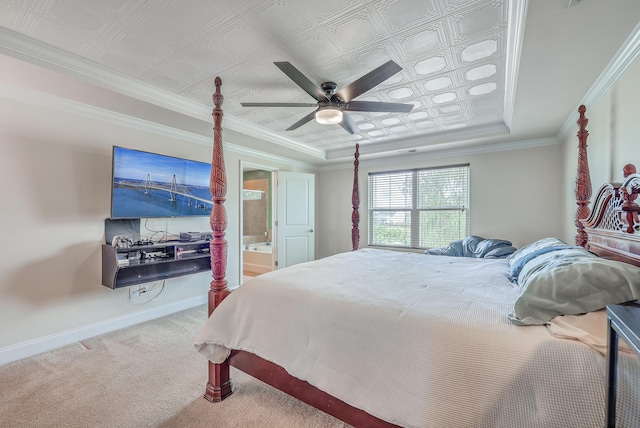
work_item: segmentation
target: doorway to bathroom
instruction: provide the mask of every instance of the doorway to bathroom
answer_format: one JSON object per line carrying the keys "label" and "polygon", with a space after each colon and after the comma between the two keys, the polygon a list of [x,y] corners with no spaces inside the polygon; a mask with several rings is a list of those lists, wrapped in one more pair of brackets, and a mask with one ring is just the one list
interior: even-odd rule
{"label": "doorway to bathroom", "polygon": [[248,279],[270,271],[274,270],[273,219],[273,179],[274,171],[258,166],[243,163],[242,170],[242,283]]}

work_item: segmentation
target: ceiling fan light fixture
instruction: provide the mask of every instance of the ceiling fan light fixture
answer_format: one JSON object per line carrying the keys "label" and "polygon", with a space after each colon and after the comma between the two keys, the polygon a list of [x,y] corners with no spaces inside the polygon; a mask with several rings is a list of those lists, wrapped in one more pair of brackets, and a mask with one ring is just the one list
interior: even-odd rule
{"label": "ceiling fan light fixture", "polygon": [[337,124],[341,122],[343,117],[343,113],[340,109],[333,107],[327,107],[318,109],[315,115],[316,121],[321,124],[326,125],[330,125]]}

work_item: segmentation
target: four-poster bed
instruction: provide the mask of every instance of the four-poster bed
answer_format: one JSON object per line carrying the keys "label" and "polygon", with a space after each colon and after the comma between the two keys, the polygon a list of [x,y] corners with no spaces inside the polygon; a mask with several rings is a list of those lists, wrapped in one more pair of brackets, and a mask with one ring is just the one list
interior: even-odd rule
{"label": "four-poster bed", "polygon": [[[519,327],[509,322],[506,315],[520,291],[508,281],[509,263],[504,260],[482,260],[365,249],[359,250],[358,145],[355,151],[352,225],[352,251],[272,272],[253,279],[230,294],[224,276],[226,264],[226,215],[223,204],[226,190],[221,134],[222,98],[218,77],[214,99],[214,141],[211,184],[214,206],[211,216],[213,239],[211,246],[213,279],[209,293],[209,321],[196,340],[196,348],[210,360],[205,398],[216,403],[232,395],[230,365],[356,427],[423,426],[559,426],[599,426],[603,415],[604,377],[601,355],[583,343],[554,338],[544,326]],[[580,161],[576,185],[578,237],[587,237],[577,245],[592,246],[590,239],[604,228],[611,229],[609,217],[621,218],[619,211],[603,215],[615,200],[637,193],[640,176],[630,174],[620,192],[614,185],[604,200],[598,195],[595,208],[587,221],[590,184],[586,158],[586,122],[583,106],[580,110]],[[620,220],[627,230],[607,230],[595,247],[620,250],[615,258],[632,264],[640,253],[637,215]],[[623,382],[620,386],[621,402],[633,399],[631,388]],[[637,213],[632,196],[625,197],[626,213]],[[630,362],[622,358],[621,370],[630,370]]]}

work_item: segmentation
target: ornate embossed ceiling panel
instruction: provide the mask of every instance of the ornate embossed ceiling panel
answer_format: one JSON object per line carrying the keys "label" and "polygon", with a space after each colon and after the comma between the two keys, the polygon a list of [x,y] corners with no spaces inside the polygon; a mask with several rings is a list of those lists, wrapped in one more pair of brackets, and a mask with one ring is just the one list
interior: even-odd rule
{"label": "ornate embossed ceiling panel", "polygon": [[[526,0],[272,0],[144,0],[17,0],[0,2],[0,27],[65,51],[118,76],[151,85],[190,102],[210,107],[213,77],[221,76],[224,82],[225,116],[236,119],[236,126],[258,126],[272,135],[325,154],[326,159],[337,158],[340,151],[351,150],[356,141],[372,152],[395,146],[404,149],[434,144],[437,139],[446,141],[451,130],[459,137],[507,134],[511,125],[515,88],[524,31]],[[240,102],[315,102],[272,63],[288,61],[315,83],[335,81],[339,89],[391,59],[402,67],[401,71],[356,99],[361,100],[410,103],[415,106],[410,113],[350,113],[360,132],[352,135],[337,125],[319,125],[314,120],[293,131],[284,131],[315,108],[271,108],[241,107]],[[569,22],[565,0],[544,0],[545,5],[529,13],[537,19],[547,7],[550,21],[556,15]]]}

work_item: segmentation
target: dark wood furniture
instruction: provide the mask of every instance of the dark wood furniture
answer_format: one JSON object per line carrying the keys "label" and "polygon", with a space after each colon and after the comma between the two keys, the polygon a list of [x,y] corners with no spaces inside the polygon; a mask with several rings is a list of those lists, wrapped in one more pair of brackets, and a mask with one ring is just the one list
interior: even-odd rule
{"label": "dark wood furniture", "polygon": [[584,232],[589,236],[585,247],[603,257],[620,261],[640,266],[640,222],[637,215],[640,210],[635,201],[640,184],[640,174],[628,172],[635,171],[634,165],[628,164],[624,170],[626,177],[622,183],[607,183],[601,186],[594,201],[593,211],[588,219],[579,221],[584,225]]}
{"label": "dark wood furniture", "polygon": [[115,248],[109,244],[102,244],[102,284],[112,289],[161,280],[207,271],[211,269],[208,241],[181,242],[176,241],[153,244],[135,245],[128,248]]}
{"label": "dark wood furniture", "polygon": [[[208,314],[210,315],[230,292],[227,285],[226,272],[228,243],[225,238],[227,223],[227,216],[224,204],[226,197],[226,190],[227,182],[222,141],[222,124],[223,111],[221,107],[224,98],[221,92],[222,80],[216,76],[215,81],[216,92],[212,95],[214,106],[212,114],[214,123],[214,137],[210,181],[210,191],[212,195],[213,205],[210,217],[210,224],[212,231],[212,239],[210,243],[210,251],[212,275],[208,297]],[[208,382],[206,386],[205,398],[211,401],[220,401],[232,394],[232,388],[229,370],[229,363],[215,364],[208,362]]]}
{"label": "dark wood furniture", "polygon": [[[233,350],[228,359],[220,364],[209,363],[208,381],[204,397],[211,402],[220,402],[233,393],[230,375],[230,365],[321,410],[347,423],[357,427],[389,427],[394,426],[344,402],[307,383],[288,374],[285,369],[248,352]],[[589,215],[588,204],[591,186],[586,155],[587,120],[584,115],[586,109],[582,105],[579,110],[580,116],[578,178],[576,182],[576,201],[579,206],[576,221],[578,229],[577,242],[603,255],[616,254],[618,259],[628,262],[640,261],[640,249],[638,236],[629,230],[637,230],[639,225],[631,225],[626,231],[618,230],[609,230],[609,224],[601,222],[603,212],[613,210],[607,202],[621,198],[622,192],[615,192],[615,196],[595,207],[587,222],[581,217]],[[213,233],[213,239],[211,243],[211,262],[213,277],[209,293],[209,316],[229,293],[225,278],[227,255],[227,244],[224,238],[227,223],[224,205],[226,190],[226,179],[222,143],[222,108],[221,80],[218,76],[215,80],[216,91],[213,97],[214,138],[211,177],[211,191],[214,203],[210,222]],[[357,174],[359,151],[356,145],[354,168],[353,210],[352,249],[357,249],[359,244],[358,224],[359,220],[358,207],[359,202]],[[607,238],[592,241],[589,233]],[[616,210],[614,217],[621,217]]]}
{"label": "dark wood furniture", "polygon": [[[220,402],[232,394],[232,384],[230,376],[230,365],[302,401],[352,425],[372,428],[397,426],[381,420],[330,395],[308,383],[289,375],[284,368],[245,351],[234,350],[226,362],[220,364],[208,363],[208,382],[206,386],[204,398],[212,402]],[[214,108],[212,113],[214,121],[214,136],[210,188],[214,204],[210,216],[210,224],[213,232],[210,247],[211,266],[213,279],[211,283],[208,298],[209,316],[230,292],[226,281],[227,243],[225,236],[227,218],[224,203],[226,192],[226,177],[222,141],[222,129],[221,125],[223,114],[222,108],[221,79],[217,76],[215,80],[216,91],[213,96]],[[353,248],[357,249],[359,237],[358,225],[359,221],[358,209],[359,201],[357,185],[358,148],[356,146],[354,179],[352,228]]]}
{"label": "dark wood furniture", "polygon": [[360,237],[359,232],[359,206],[360,202],[359,193],[359,180],[358,176],[359,158],[359,144],[356,144],[354,156],[354,167],[353,178],[352,199],[352,251],[359,249],[359,241]]}
{"label": "dark wood furniture", "polygon": [[618,351],[618,337],[621,336],[640,358],[640,305],[634,304],[632,305],[607,305],[608,325],[607,373],[606,424],[606,428],[614,428],[616,424],[616,394]]}
{"label": "dark wood furniture", "polygon": [[579,141],[578,148],[578,162],[575,187],[576,202],[578,206],[575,217],[575,224],[577,228],[576,241],[576,245],[581,246],[586,248],[588,239],[581,220],[589,217],[590,213],[589,203],[592,195],[592,190],[587,153],[587,139],[589,134],[586,128],[589,120],[585,117],[586,107],[582,104],[579,108],[579,118],[577,122],[579,129],[577,136]]}

